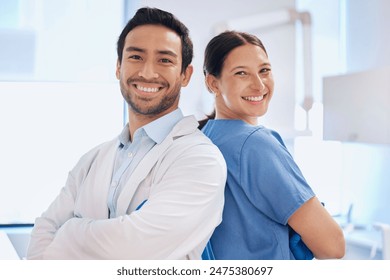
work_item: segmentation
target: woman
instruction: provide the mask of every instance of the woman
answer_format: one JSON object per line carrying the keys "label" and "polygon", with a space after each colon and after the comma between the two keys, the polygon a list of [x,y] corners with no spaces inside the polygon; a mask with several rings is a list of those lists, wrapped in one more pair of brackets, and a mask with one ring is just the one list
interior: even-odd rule
{"label": "woman", "polygon": [[274,90],[274,82],[270,62],[265,48],[260,40],[255,36],[245,33],[233,31],[226,31],[213,38],[206,47],[204,65],[205,82],[208,88],[215,96],[215,114],[200,122],[200,128],[220,149],[224,156],[228,167],[228,176],[225,192],[225,205],[222,222],[215,231],[211,239],[211,243],[216,259],[300,259],[292,250],[290,240],[291,230],[295,231],[317,259],[343,258],[345,251],[345,242],[342,231],[317,198],[286,148],[279,134],[258,124],[258,118],[266,113]]}

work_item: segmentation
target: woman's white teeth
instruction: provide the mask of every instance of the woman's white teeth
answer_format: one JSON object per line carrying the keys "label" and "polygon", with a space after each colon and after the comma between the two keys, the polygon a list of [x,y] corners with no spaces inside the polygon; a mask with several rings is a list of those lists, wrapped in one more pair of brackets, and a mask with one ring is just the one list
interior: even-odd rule
{"label": "woman's white teeth", "polygon": [[250,101],[259,101],[263,100],[264,96],[264,95],[260,96],[253,96],[243,97],[243,99]]}
{"label": "woman's white teeth", "polygon": [[160,89],[158,87],[156,88],[152,88],[144,87],[137,85],[137,87],[136,85],[137,89],[145,92],[156,92]]}

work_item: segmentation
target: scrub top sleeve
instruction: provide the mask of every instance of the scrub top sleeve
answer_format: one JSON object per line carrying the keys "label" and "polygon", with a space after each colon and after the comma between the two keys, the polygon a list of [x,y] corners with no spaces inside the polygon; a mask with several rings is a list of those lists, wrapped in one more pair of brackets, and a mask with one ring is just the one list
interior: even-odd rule
{"label": "scrub top sleeve", "polygon": [[240,173],[241,184],[253,204],[260,211],[271,219],[282,224],[287,224],[288,219],[301,205],[314,195],[295,162],[281,140],[276,138],[271,131],[264,129],[259,129],[250,135],[245,142],[242,149],[240,161],[241,165],[241,175]]}

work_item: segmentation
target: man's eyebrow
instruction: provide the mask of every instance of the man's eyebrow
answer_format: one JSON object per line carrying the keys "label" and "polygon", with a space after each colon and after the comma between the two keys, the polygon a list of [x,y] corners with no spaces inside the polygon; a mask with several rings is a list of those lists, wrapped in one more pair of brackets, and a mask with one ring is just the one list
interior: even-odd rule
{"label": "man's eyebrow", "polygon": [[[164,55],[168,55],[177,58],[178,56],[175,52],[168,50],[157,50],[156,53]],[[138,47],[130,46],[125,49],[126,52],[136,51],[135,52],[147,53],[146,52],[144,49]]]}
{"label": "man's eyebrow", "polygon": [[167,50],[158,50],[157,53],[171,56],[176,58],[177,56],[178,55],[174,52]]}
{"label": "man's eyebrow", "polygon": [[134,51],[139,52],[145,52],[145,50],[137,47],[128,46],[130,47],[128,47],[125,49],[127,53],[128,52]]}

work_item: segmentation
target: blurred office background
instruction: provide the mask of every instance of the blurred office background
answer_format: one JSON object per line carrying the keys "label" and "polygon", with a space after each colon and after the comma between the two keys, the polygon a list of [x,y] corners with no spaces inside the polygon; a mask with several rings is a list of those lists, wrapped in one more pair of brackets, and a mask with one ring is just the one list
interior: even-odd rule
{"label": "blurred office background", "polygon": [[347,241],[347,259],[375,259],[390,258],[385,237],[390,223],[390,112],[390,34],[386,28],[390,23],[390,2],[385,0],[241,0],[187,1],[165,0],[0,0],[0,219],[0,230],[5,231],[21,258],[25,253],[26,237],[36,217],[44,211],[64,184],[69,170],[74,166],[81,155],[94,146],[117,135],[126,121],[126,111],[115,76],[116,54],[116,41],[124,25],[140,6],[157,7],[172,12],[189,27],[195,50],[193,78],[189,86],[182,89],[180,106],[185,114],[193,114],[200,119],[212,110],[214,100],[204,87],[202,69],[203,51],[207,43],[216,33],[225,29],[236,29],[257,34],[266,46],[272,65],[276,84],[274,97],[269,111],[261,123],[280,132],[309,182],[329,211],[344,228]]}

